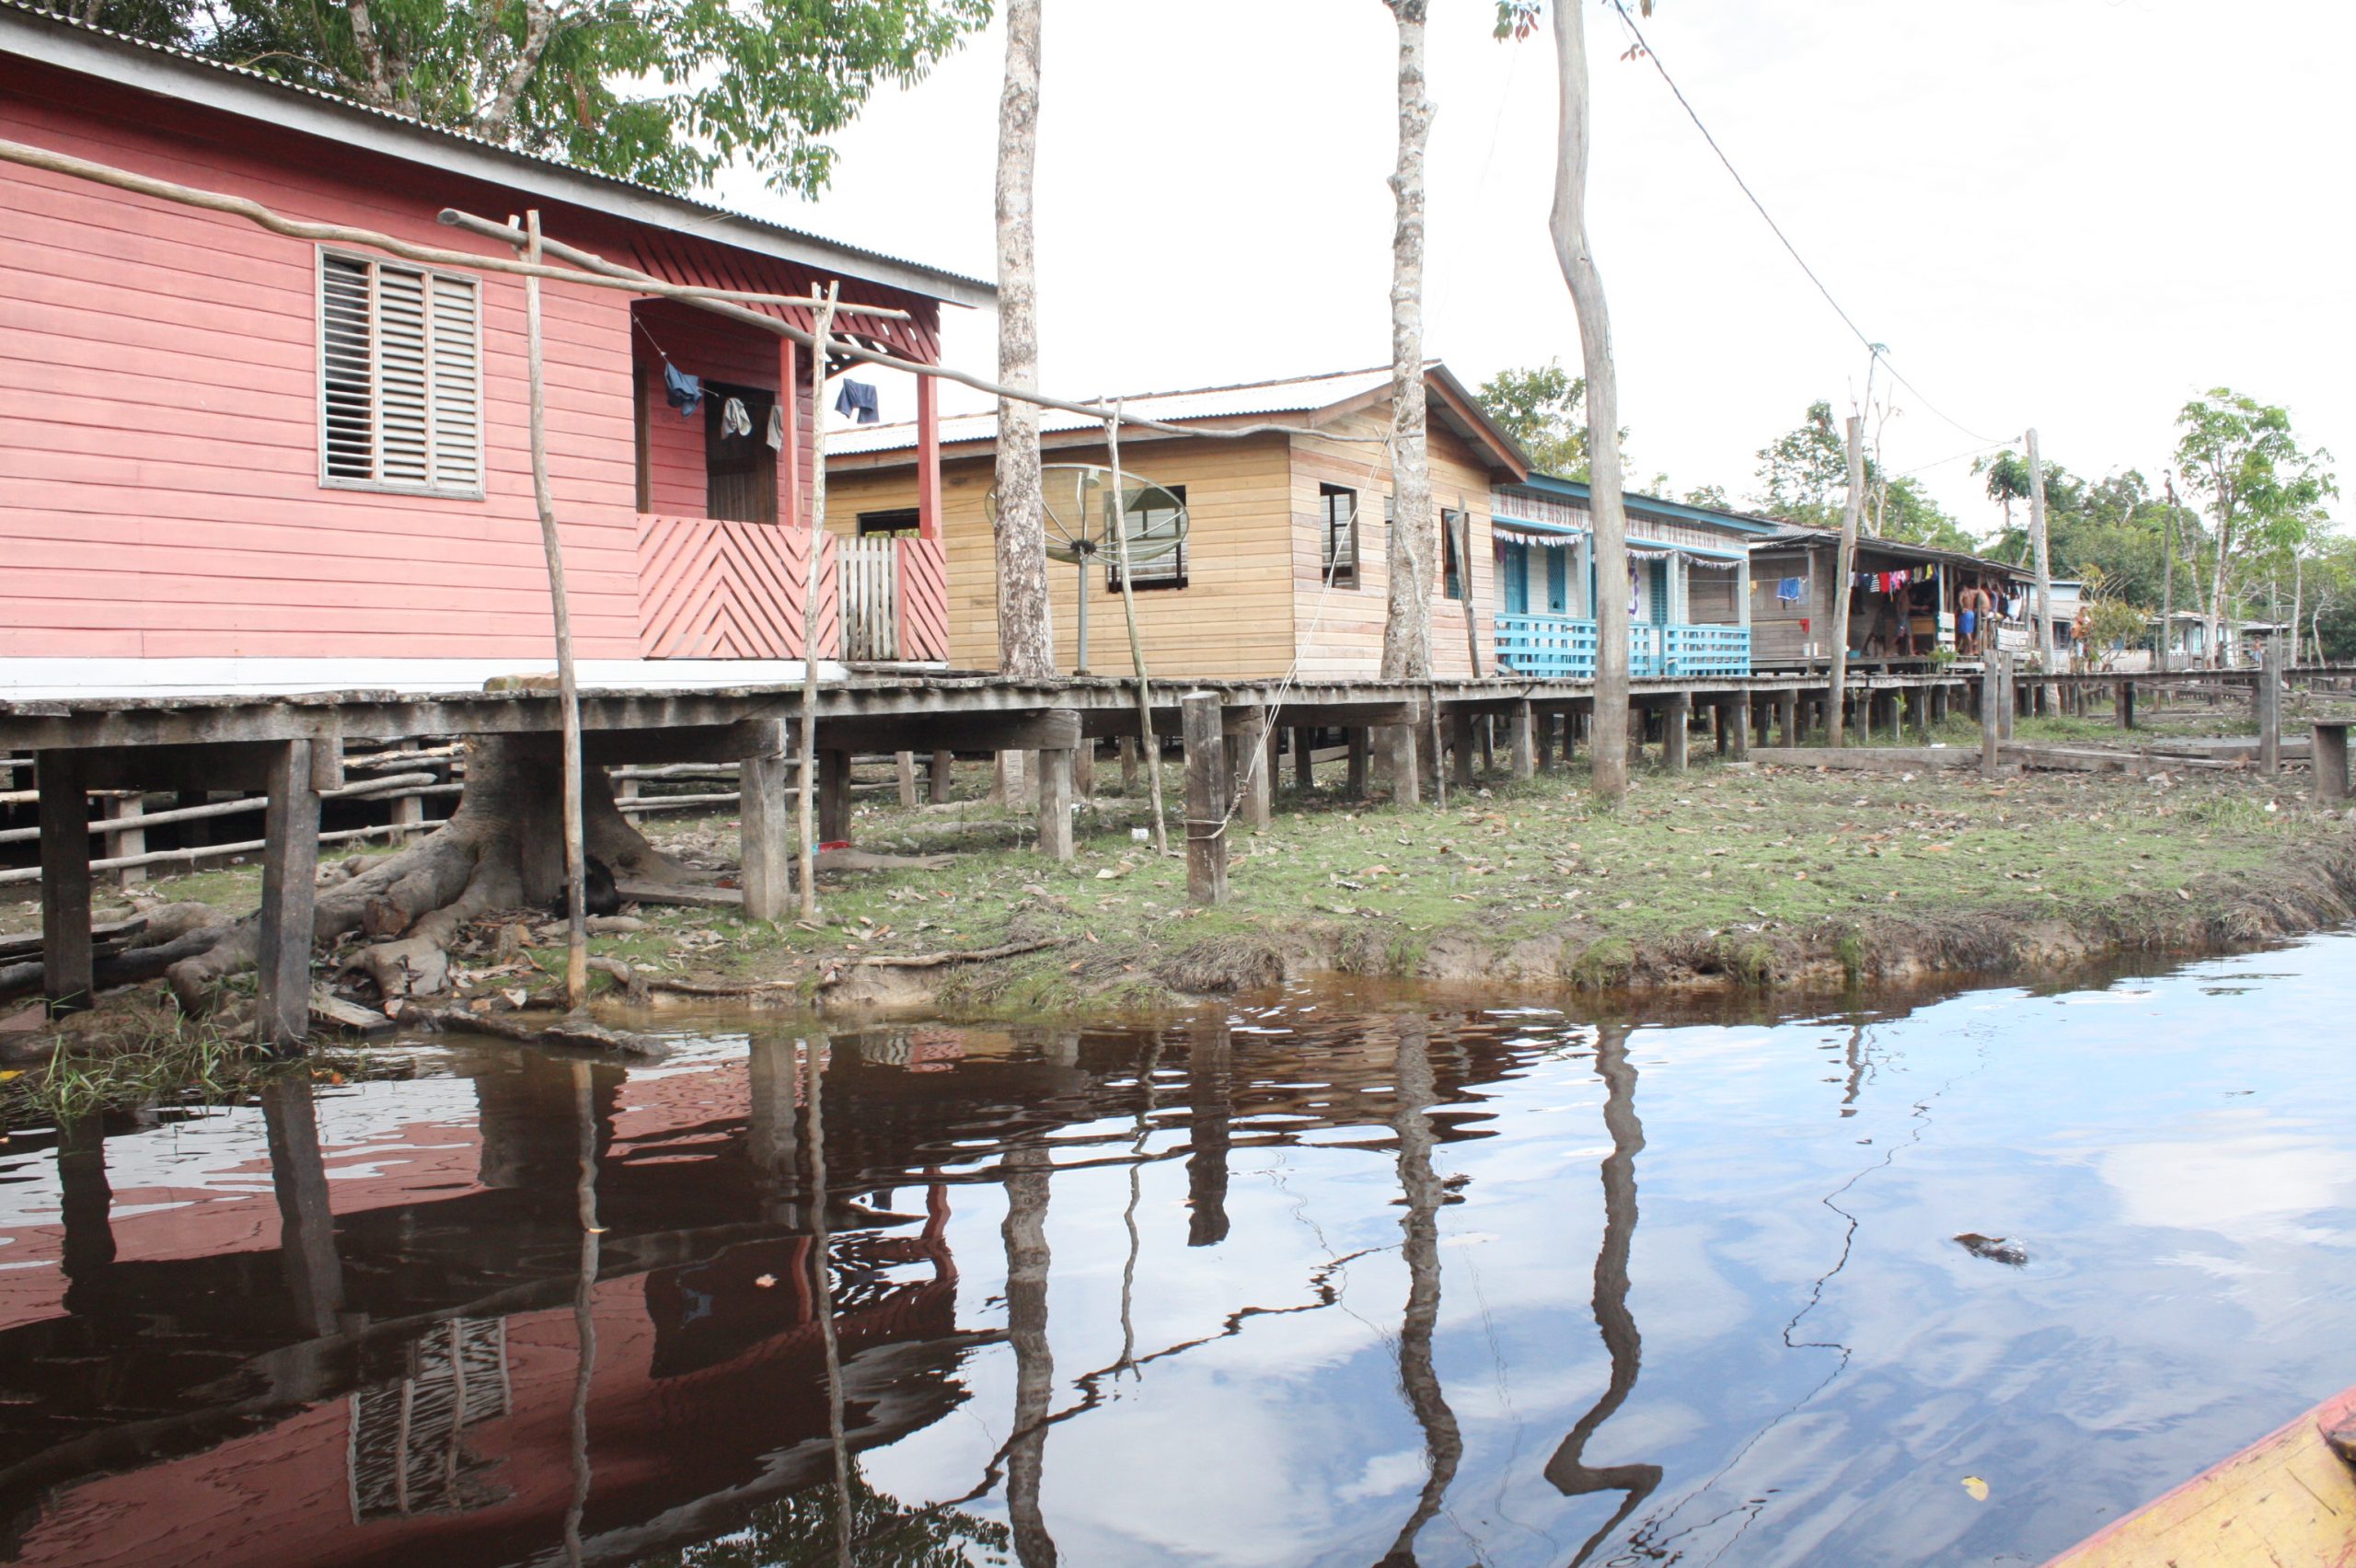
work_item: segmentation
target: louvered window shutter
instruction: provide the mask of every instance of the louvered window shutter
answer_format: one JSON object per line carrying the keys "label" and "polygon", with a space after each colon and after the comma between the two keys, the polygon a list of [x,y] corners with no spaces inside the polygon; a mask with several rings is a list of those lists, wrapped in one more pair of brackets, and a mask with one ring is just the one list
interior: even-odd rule
{"label": "louvered window shutter", "polygon": [[475,279],[322,252],[320,271],[323,479],[332,485],[476,496],[482,490],[479,289]]}

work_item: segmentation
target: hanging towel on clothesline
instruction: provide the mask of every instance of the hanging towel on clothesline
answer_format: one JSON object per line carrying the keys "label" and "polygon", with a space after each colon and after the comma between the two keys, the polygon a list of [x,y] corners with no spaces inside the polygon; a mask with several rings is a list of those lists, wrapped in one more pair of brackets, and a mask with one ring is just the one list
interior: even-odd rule
{"label": "hanging towel on clothesline", "polygon": [[723,404],[721,421],[722,432],[724,437],[749,436],[752,432],[752,422],[747,409],[740,398],[729,397]]}
{"label": "hanging towel on clothesline", "polygon": [[858,424],[872,424],[879,422],[880,415],[876,388],[871,385],[847,379],[842,383],[835,407],[838,413],[852,417]]}
{"label": "hanging towel on clothesline", "polygon": [[772,404],[769,413],[766,439],[767,445],[773,451],[781,451],[784,444],[784,425],[783,409],[781,404]]}
{"label": "hanging towel on clothesline", "polygon": [[665,359],[664,369],[666,398],[672,407],[680,410],[684,418],[694,414],[701,405],[703,395],[700,378],[680,372]]}
{"label": "hanging towel on clothesline", "polygon": [[1786,577],[1779,580],[1776,585],[1776,596],[1779,602],[1784,604],[1794,604],[1799,602],[1804,595],[1803,579],[1796,577]]}

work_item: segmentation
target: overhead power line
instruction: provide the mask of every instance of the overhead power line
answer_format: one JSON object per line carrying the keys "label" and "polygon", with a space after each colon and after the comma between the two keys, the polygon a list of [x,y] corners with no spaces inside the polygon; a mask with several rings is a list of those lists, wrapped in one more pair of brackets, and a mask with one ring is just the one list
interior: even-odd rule
{"label": "overhead power line", "polygon": [[1902,374],[1890,360],[1884,347],[1865,332],[1803,256],[1735,166],[1668,71],[1657,52],[1645,37],[1623,0],[1611,0],[1616,13],[1642,52],[1652,62],[1658,75],[1733,180],[1788,254],[1845,326],[1900,385],[1914,394],[1927,410],[1962,432],[1992,446],[2010,444],[2007,439],[1987,436],[1946,413]]}

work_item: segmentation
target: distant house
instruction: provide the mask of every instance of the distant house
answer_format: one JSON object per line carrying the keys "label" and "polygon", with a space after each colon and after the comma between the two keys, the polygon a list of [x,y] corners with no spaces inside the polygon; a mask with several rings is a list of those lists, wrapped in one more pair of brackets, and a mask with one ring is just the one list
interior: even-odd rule
{"label": "distant house", "polygon": [[[1122,470],[1131,490],[1132,531],[1173,530],[1183,503],[1185,536],[1175,548],[1134,566],[1133,584],[1148,667],[1158,675],[1224,678],[1278,677],[1296,665],[1307,678],[1371,677],[1379,672],[1388,583],[1390,370],[1382,368],[1126,398],[1125,413],[1200,430],[1198,436],[1125,429]],[[1529,462],[1455,376],[1436,362],[1426,373],[1433,505],[1444,545],[1432,565],[1433,666],[1442,675],[1468,674],[1475,648],[1483,674],[1495,671],[1496,567],[1490,522],[1493,487],[1526,477]],[[948,657],[953,665],[993,670],[999,662],[992,524],[996,416],[944,418],[940,427],[941,516],[950,582]],[[905,528],[919,490],[918,432],[912,425],[872,425],[829,435],[829,528],[847,537]],[[1077,628],[1082,594],[1088,605],[1087,671],[1126,674],[1130,659],[1116,570],[1103,557],[1086,564],[1050,562],[1057,661],[1068,672],[1083,666]],[[1071,467],[1101,468],[1109,459],[1100,421],[1046,410],[1040,434],[1050,492],[1070,493]],[[1273,422],[1315,432],[1227,439],[1213,432]],[[1469,561],[1458,560],[1459,540],[1470,538]]]}
{"label": "distant house", "polygon": [[1979,658],[1992,640],[1976,613],[1969,631],[1964,625],[1963,594],[1982,589],[2000,604],[1995,628],[2027,634],[2029,575],[2017,568],[1965,553],[1883,538],[1859,538],[1848,582],[1839,582],[1839,530],[1784,525],[1750,547],[1754,605],[1751,617],[1756,664],[1762,669],[1805,669],[1829,664],[1832,653],[1831,625],[1837,594],[1848,596],[1849,651],[1853,659],[1894,664],[1928,663],[1943,653],[1967,659]]}
{"label": "distant house", "polygon": [[[552,653],[549,594],[528,467],[523,281],[279,236],[235,217],[0,162],[0,336],[12,400],[0,436],[9,503],[0,510],[0,680],[14,689],[469,684],[503,670],[545,668]],[[849,319],[864,341],[919,363],[936,359],[941,306],[987,306],[989,285],[554,162],[14,5],[0,5],[0,137],[431,247],[512,258],[509,246],[436,222],[445,207],[494,220],[536,208],[549,235],[673,282],[800,295],[839,280],[845,302],[905,312],[908,320]],[[685,660],[799,658],[805,547],[799,533],[821,375],[783,338],[674,302],[556,282],[546,287],[550,467],[584,675],[610,681],[660,660],[659,679],[686,679]],[[857,572],[839,573],[831,546],[819,562],[820,655],[940,661],[943,579],[929,490],[909,538],[872,548]],[[842,601],[859,584],[892,594],[890,623]],[[701,396],[683,411],[666,395],[666,369],[699,378]],[[930,390],[919,399],[919,444],[930,451]]]}
{"label": "distant house", "polygon": [[[1624,497],[1629,559],[1627,589],[1631,609],[1631,674],[1640,678],[1750,674],[1753,595],[1750,546],[1780,526],[1765,519],[1640,495]],[[1527,674],[1587,678],[1595,671],[1597,588],[1588,486],[1579,482],[1533,474],[1524,480],[1501,483],[1490,500],[1500,583],[1497,645],[1500,665]]]}
{"label": "distant house", "polygon": [[[1125,413],[1202,429],[1200,437],[1133,430],[1122,439],[1125,478],[1161,489],[1132,500],[1138,531],[1161,528],[1174,502],[1185,508],[1184,545],[1135,569],[1136,599],[1149,669],[1172,676],[1346,678],[1379,673],[1388,582],[1390,371],[1372,370],[1126,398]],[[1433,571],[1433,663],[1443,676],[1510,674],[1585,678],[1594,670],[1593,564],[1585,486],[1530,473],[1527,459],[1443,364],[1427,371],[1435,518],[1442,543]],[[1734,514],[1630,497],[1634,670],[1641,675],[1748,673],[1748,640],[1739,624],[1748,541],[1774,525]],[[951,577],[950,655],[953,664],[996,667],[998,651],[988,497],[994,479],[995,418],[984,414],[941,421],[942,509]],[[830,436],[829,526],[848,536],[903,527],[916,491],[913,431],[881,425]],[[1103,560],[1049,566],[1058,663],[1079,667],[1078,605],[1087,596],[1089,671],[1123,674],[1131,667],[1116,575]],[[1041,440],[1053,491],[1059,473],[1108,461],[1100,425],[1082,417],[1046,413]],[[1267,422],[1298,425],[1311,432],[1221,440],[1210,432]]]}

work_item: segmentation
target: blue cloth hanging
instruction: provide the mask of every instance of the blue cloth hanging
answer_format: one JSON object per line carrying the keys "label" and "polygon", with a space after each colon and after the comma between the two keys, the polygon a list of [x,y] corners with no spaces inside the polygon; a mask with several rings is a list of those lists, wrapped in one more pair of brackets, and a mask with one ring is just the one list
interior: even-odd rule
{"label": "blue cloth hanging", "polygon": [[679,371],[665,359],[664,366],[664,374],[666,398],[671,406],[680,410],[683,417],[692,416],[699,408],[704,398],[700,378]]}
{"label": "blue cloth hanging", "polygon": [[872,385],[846,379],[841,385],[835,408],[838,413],[852,417],[857,424],[872,424],[880,421],[880,413],[876,388]]}
{"label": "blue cloth hanging", "polygon": [[1804,595],[1803,579],[1797,577],[1788,577],[1778,580],[1776,596],[1779,602],[1786,604],[1797,603]]}

